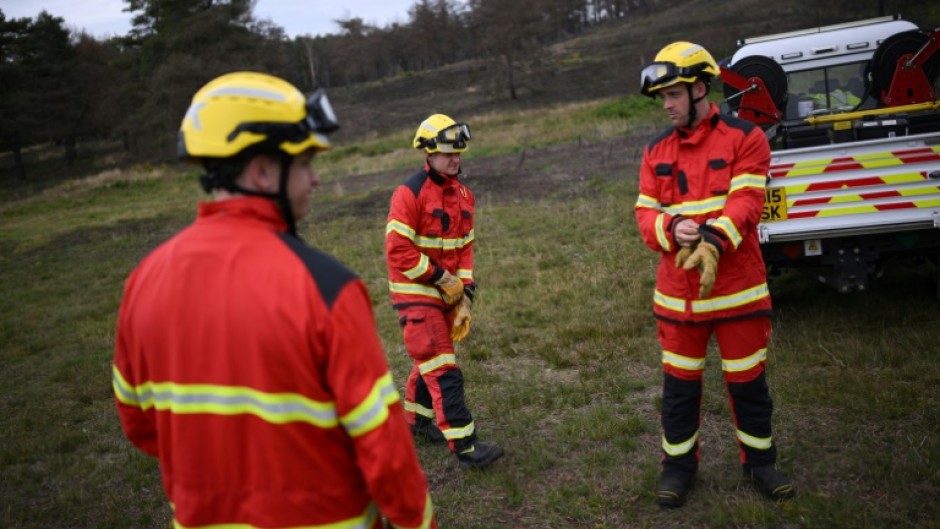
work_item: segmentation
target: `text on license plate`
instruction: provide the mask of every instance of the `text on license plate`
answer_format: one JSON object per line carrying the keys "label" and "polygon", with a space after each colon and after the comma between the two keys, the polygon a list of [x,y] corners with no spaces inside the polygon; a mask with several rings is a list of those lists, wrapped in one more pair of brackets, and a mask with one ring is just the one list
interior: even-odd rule
{"label": "text on license plate", "polygon": [[784,188],[767,188],[765,191],[765,200],[761,217],[762,222],[778,221],[787,219],[787,211],[786,192]]}

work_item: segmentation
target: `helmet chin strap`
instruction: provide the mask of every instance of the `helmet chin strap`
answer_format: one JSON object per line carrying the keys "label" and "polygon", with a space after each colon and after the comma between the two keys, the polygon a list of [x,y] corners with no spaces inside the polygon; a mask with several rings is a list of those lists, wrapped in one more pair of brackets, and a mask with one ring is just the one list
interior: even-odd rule
{"label": "helmet chin strap", "polygon": [[296,231],[296,225],[293,212],[287,192],[290,169],[293,161],[293,157],[284,153],[281,157],[280,172],[280,186],[276,195],[276,199],[288,228],[287,233],[295,237],[299,238]]}
{"label": "helmet chin strap", "polygon": [[262,197],[272,199],[277,204],[286,223],[288,234],[299,238],[296,231],[296,224],[287,191],[290,171],[293,160],[291,155],[281,152],[278,153],[280,162],[279,187],[277,192],[271,193],[247,189],[236,184],[234,180],[214,176],[210,173],[200,177],[200,181],[207,192],[216,187],[220,187],[229,191],[245,195]]}
{"label": "helmet chin strap", "polygon": [[689,99],[689,122],[687,126],[690,129],[694,127],[697,116],[697,111],[696,107],[698,103],[707,97],[708,91],[702,96],[696,99],[693,96],[693,88],[694,82],[692,83],[686,83]]}

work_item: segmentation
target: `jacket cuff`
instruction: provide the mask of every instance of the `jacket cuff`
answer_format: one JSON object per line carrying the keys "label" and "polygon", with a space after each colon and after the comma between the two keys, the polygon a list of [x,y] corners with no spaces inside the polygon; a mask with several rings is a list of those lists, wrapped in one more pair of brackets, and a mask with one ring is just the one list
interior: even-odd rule
{"label": "jacket cuff", "polygon": [[671,243],[675,246],[679,246],[677,242],[676,237],[675,231],[677,226],[679,222],[686,219],[686,217],[679,215],[674,215],[671,219],[668,225],[668,232],[671,238]]}
{"label": "jacket cuff", "polygon": [[703,241],[711,244],[717,248],[721,254],[724,251],[727,240],[726,236],[716,229],[707,224],[700,226],[699,231],[701,233]]}
{"label": "jacket cuff", "polygon": [[445,271],[442,267],[434,266],[434,271],[428,279],[428,283],[436,283],[443,275]]}
{"label": "jacket cuff", "polygon": [[464,295],[473,303],[476,287],[476,283],[469,283],[464,286]]}

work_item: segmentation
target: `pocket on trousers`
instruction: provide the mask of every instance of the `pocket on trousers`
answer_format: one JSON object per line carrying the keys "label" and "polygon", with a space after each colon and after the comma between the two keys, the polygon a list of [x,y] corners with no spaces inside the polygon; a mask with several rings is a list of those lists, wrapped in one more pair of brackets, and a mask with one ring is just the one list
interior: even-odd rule
{"label": "pocket on trousers", "polygon": [[401,317],[404,321],[403,332],[403,336],[406,349],[410,357],[416,360],[421,360],[433,356],[436,352],[436,345],[433,334],[432,326],[428,320],[426,310],[409,310]]}

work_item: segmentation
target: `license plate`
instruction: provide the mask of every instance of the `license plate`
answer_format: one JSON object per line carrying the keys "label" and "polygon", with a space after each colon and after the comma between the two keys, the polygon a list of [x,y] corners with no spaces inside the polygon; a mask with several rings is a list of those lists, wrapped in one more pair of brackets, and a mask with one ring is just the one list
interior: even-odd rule
{"label": "license plate", "polygon": [[787,211],[786,192],[784,188],[769,188],[765,190],[765,200],[761,217],[761,222],[769,222],[783,220],[787,219]]}

